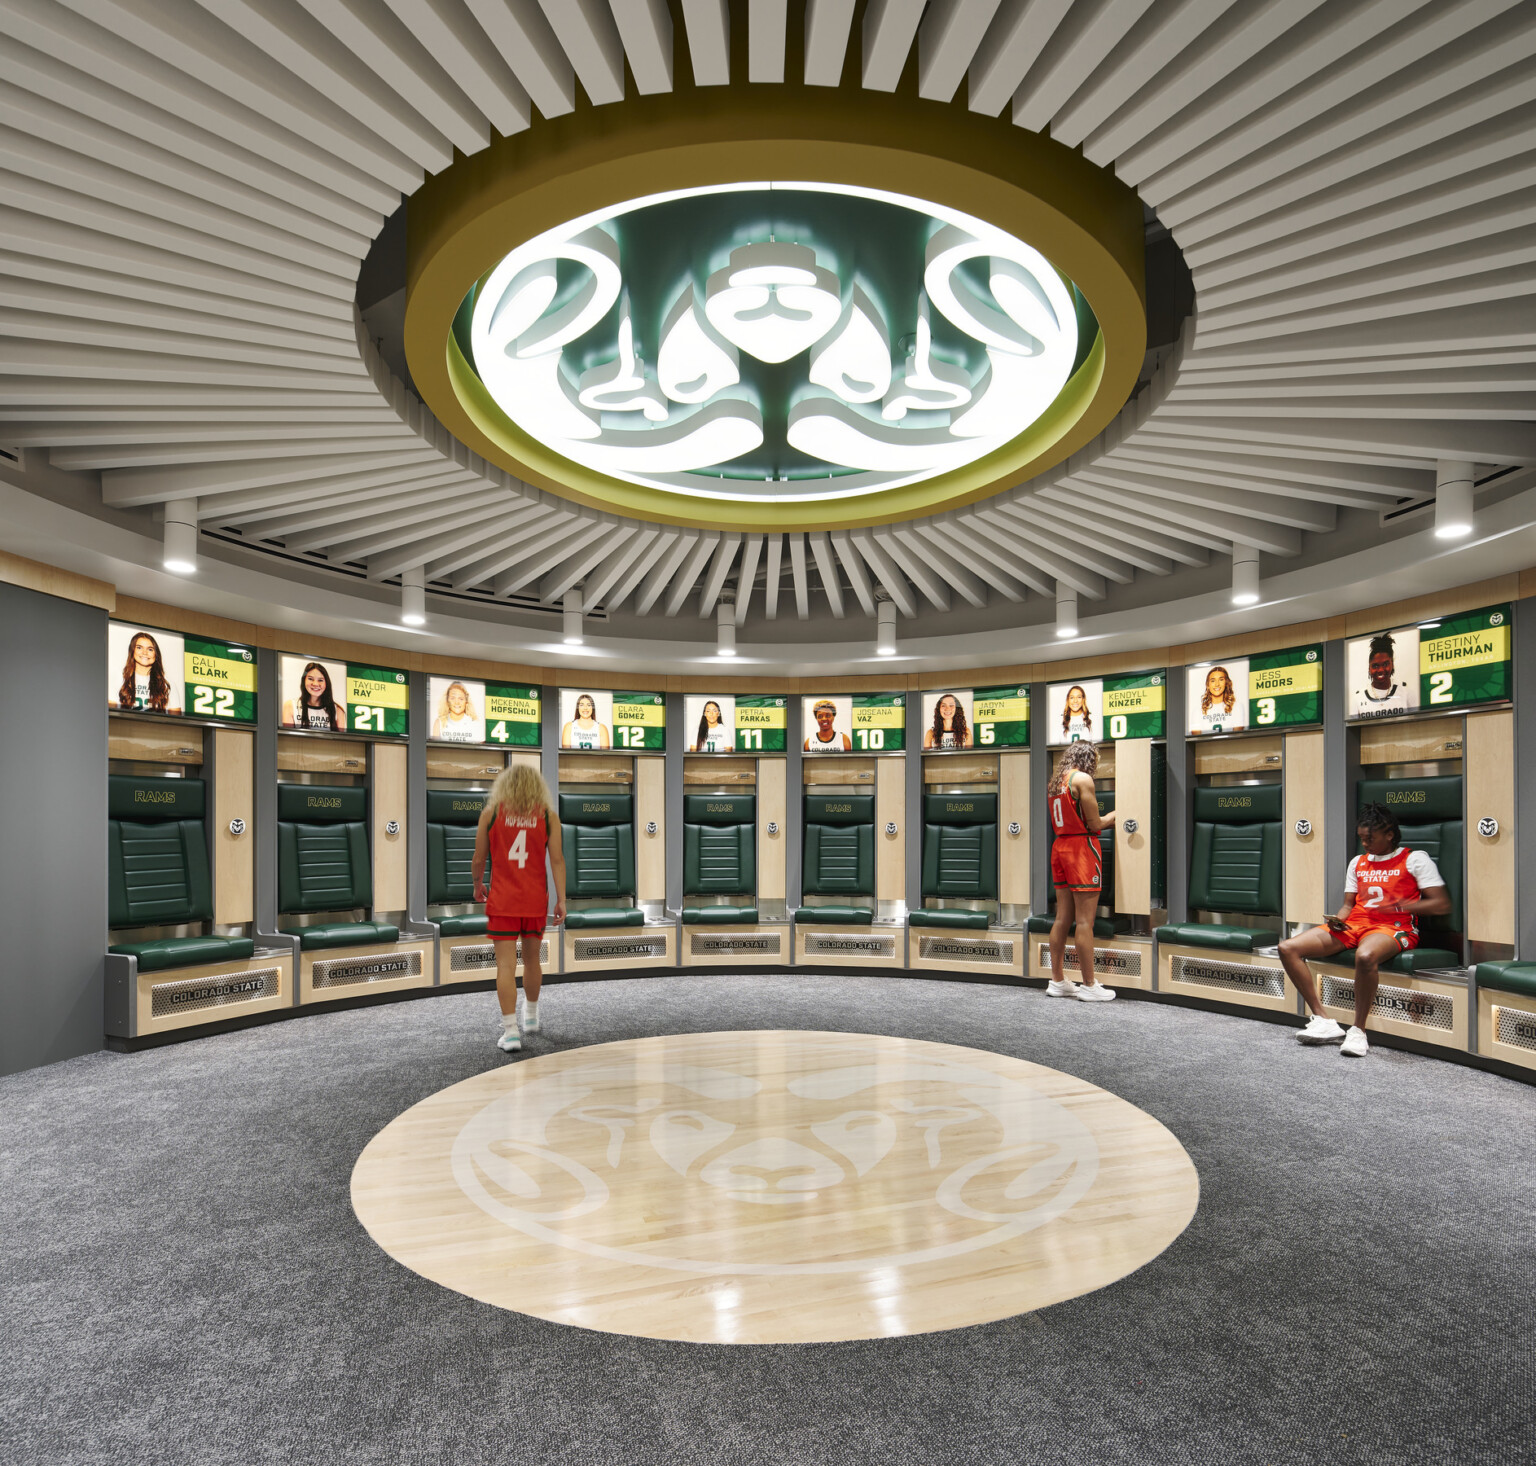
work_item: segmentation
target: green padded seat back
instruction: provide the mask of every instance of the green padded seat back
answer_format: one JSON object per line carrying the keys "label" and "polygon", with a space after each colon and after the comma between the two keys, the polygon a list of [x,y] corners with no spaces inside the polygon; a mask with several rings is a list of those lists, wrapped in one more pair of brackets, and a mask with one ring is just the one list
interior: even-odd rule
{"label": "green padded seat back", "polygon": [[563,827],[563,847],[567,868],[566,893],[568,898],[585,899],[633,896],[636,890],[633,827],[627,824],[608,824],[593,826],[570,824]]}
{"label": "green padded seat back", "polygon": [[633,795],[628,793],[574,794],[561,792],[558,797],[561,825],[572,824],[584,826],[615,825],[633,826]]}
{"label": "green padded seat back", "polygon": [[[1399,822],[1403,848],[1423,850],[1435,863],[1445,881],[1452,908],[1446,916],[1419,918],[1421,946],[1435,946],[1430,937],[1458,936],[1463,930],[1465,834],[1461,775],[1450,775],[1410,779],[1383,779],[1361,780],[1358,787],[1358,805],[1373,802],[1383,804]],[[1441,940],[1440,946],[1460,944]]]}
{"label": "green padded seat back", "polygon": [[874,888],[874,834],[873,823],[848,825],[807,824],[804,835],[803,890],[809,894],[871,894]]}
{"label": "green padded seat back", "polygon": [[473,902],[472,860],[479,818],[485,803],[485,794],[472,790],[428,790],[427,795],[427,899],[430,904]]}
{"label": "green padded seat back", "polygon": [[994,825],[925,825],[923,839],[923,865],[922,892],[924,896],[965,899],[995,899],[997,895],[997,833]]}
{"label": "green padded seat back", "polygon": [[211,880],[204,827],[205,789],[201,780],[109,775],[108,869],[109,879],[109,926],[116,928],[180,924],[211,920],[213,912]]}
{"label": "green padded seat back", "polygon": [[923,797],[923,823],[953,826],[997,825],[998,797],[995,793],[974,794],[928,794]]}
{"label": "green padded seat back", "polygon": [[700,894],[749,894],[756,891],[756,795],[689,795],[684,797],[684,892]]}
{"label": "green padded seat back", "polygon": [[372,905],[372,872],[366,825],[366,790],[358,786],[280,785],[278,792],[278,910],[286,914],[349,910]]}
{"label": "green padded seat back", "polygon": [[1282,877],[1282,790],[1278,784],[1250,786],[1202,787],[1194,791],[1194,826],[1191,853],[1189,903],[1192,910],[1270,915],[1280,914]]}

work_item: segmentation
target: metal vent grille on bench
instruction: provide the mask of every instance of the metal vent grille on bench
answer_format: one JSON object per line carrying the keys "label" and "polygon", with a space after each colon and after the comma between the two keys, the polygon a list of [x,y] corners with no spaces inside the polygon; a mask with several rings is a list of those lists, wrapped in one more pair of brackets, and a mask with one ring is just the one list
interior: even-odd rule
{"label": "metal vent grille on bench", "polygon": [[1285,981],[1283,969],[1278,966],[1262,967],[1222,961],[1215,959],[1174,955],[1170,960],[1170,976],[1173,981],[1205,987],[1281,998],[1285,997]]}
{"label": "metal vent grille on bench", "polygon": [[422,975],[422,953],[418,950],[356,957],[340,957],[316,960],[311,967],[311,985],[315,988],[350,986]]}
{"label": "metal vent grille on bench", "polygon": [[[1453,1029],[1454,1000],[1448,995],[1411,989],[1380,985],[1373,1003],[1373,1011],[1380,1017],[1447,1032]],[[1323,973],[1320,985],[1322,1000],[1325,1006],[1353,1010],[1355,1001],[1355,981]]]}
{"label": "metal vent grille on bench", "polygon": [[[482,944],[462,945],[450,948],[449,973],[485,970],[494,973],[496,964],[494,943],[487,942]],[[547,936],[540,942],[539,961],[541,966],[547,966],[550,961],[550,944]]]}
{"label": "metal vent grille on bench", "polygon": [[1536,1052],[1536,1014],[1526,1010],[1496,1005],[1495,1039],[1498,1043]]}
{"label": "metal vent grille on bench", "polygon": [[[1095,942],[1095,976],[1139,978],[1143,975],[1143,953],[1140,947],[1125,948],[1107,947]],[[1038,943],[1038,962],[1041,969],[1048,973],[1051,969],[1050,944],[1048,940]],[[1075,949],[1069,944],[1065,952],[1064,969],[1070,972],[1080,971]]]}
{"label": "metal vent grille on bench", "polygon": [[986,937],[968,938],[953,934],[934,934],[919,936],[919,959],[924,960],[938,960],[968,962],[983,965],[1011,965],[1014,959],[1015,943],[1012,937]]}
{"label": "metal vent grille on bench", "polygon": [[281,988],[281,967],[271,967],[247,970],[215,977],[196,977],[154,984],[151,988],[151,1016],[157,1018],[250,1002],[279,995]]}
{"label": "metal vent grille on bench", "polygon": [[688,934],[690,942],[689,955],[727,958],[733,955],[782,956],[782,937],[780,932],[712,932],[705,930],[691,930]]}

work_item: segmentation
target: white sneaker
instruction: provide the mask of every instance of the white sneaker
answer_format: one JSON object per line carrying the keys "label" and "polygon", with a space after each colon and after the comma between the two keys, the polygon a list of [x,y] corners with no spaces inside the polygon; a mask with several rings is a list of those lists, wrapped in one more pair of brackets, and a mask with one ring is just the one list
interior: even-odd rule
{"label": "white sneaker", "polygon": [[1090,1002],[1107,1002],[1115,999],[1116,993],[1104,986],[1101,982],[1096,981],[1091,984],[1084,983],[1078,985],[1075,995],[1079,1001]]}
{"label": "white sneaker", "polygon": [[541,1032],[542,1026],[538,1003],[525,1003],[521,1010],[521,1015],[519,1020],[521,1031],[525,1034],[535,1034]]}
{"label": "white sneaker", "polygon": [[1055,997],[1073,997],[1077,995],[1079,985],[1069,979],[1058,980],[1052,979],[1047,982],[1046,994]]}
{"label": "white sneaker", "polygon": [[1298,1041],[1305,1045],[1321,1045],[1341,1042],[1345,1037],[1345,1031],[1336,1021],[1324,1015],[1313,1014],[1306,1026],[1296,1034]]}
{"label": "white sneaker", "polygon": [[1358,1027],[1351,1026],[1341,1045],[1340,1053],[1353,1057],[1365,1057],[1370,1049],[1365,1031]]}
{"label": "white sneaker", "polygon": [[512,1027],[503,1030],[497,1042],[498,1049],[507,1053],[520,1051],[522,1047],[522,1039],[516,1028]]}

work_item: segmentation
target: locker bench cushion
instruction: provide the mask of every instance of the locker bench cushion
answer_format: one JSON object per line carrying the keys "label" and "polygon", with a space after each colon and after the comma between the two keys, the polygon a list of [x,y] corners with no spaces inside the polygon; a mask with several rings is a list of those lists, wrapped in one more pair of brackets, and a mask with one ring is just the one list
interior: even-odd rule
{"label": "locker bench cushion", "polygon": [[759,917],[758,908],[754,906],[711,905],[699,907],[684,907],[682,911],[682,922],[686,925],[757,924]]}
{"label": "locker bench cushion", "polygon": [[184,967],[246,960],[254,955],[254,941],[246,937],[197,936],[180,938],[165,938],[143,942],[119,944],[108,947],[111,954],[137,957],[139,972],[150,972]]}
{"label": "locker bench cushion", "polygon": [[[1096,918],[1093,923],[1093,936],[1098,939],[1108,939],[1130,930],[1129,918],[1116,917],[1114,918]],[[1054,925],[1054,914],[1033,914],[1027,918],[1027,930],[1032,933],[1048,933]]]}
{"label": "locker bench cushion", "polygon": [[1536,999],[1536,963],[1510,960],[1481,962],[1476,968],[1477,987]]}
{"label": "locker bench cushion", "polygon": [[386,923],[365,921],[353,923],[324,923],[303,927],[283,928],[284,934],[299,937],[301,950],[317,950],[396,942],[399,936],[397,927]]}
{"label": "locker bench cushion", "polygon": [[1245,952],[1276,945],[1279,940],[1279,932],[1271,930],[1257,930],[1241,926],[1197,923],[1183,923],[1160,926],[1155,930],[1158,942]]}
{"label": "locker bench cushion", "polygon": [[568,911],[565,920],[565,925],[572,929],[644,926],[644,912],[638,907],[594,907]]}
{"label": "locker bench cushion", "polygon": [[805,924],[864,925],[873,924],[874,907],[838,904],[803,906],[795,910],[795,922]]}
{"label": "locker bench cushion", "polygon": [[956,929],[987,929],[991,920],[987,912],[952,909],[919,909],[909,912],[909,924],[913,926],[938,927]]}
{"label": "locker bench cushion", "polygon": [[485,934],[487,928],[487,917],[483,914],[469,914],[444,917],[438,921],[440,935],[447,937]]}
{"label": "locker bench cushion", "polygon": [[[1407,975],[1433,968],[1460,968],[1462,964],[1459,955],[1447,949],[1421,946],[1411,951],[1400,953],[1382,966],[1380,970],[1401,973]],[[1341,958],[1349,955],[1341,953]]]}

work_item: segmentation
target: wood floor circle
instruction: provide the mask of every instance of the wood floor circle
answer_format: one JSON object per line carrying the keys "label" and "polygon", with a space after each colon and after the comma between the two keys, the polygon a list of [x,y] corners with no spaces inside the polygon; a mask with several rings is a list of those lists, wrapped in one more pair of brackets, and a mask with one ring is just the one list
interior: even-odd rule
{"label": "wood floor circle", "polygon": [[786,1343],[896,1336],[977,1324],[1040,1308],[1106,1285],[1154,1259],[1188,1225],[1198,1202],[1199,1178],[1183,1147],[1164,1126],[1123,1099],[1071,1075],[998,1054],[932,1042],[860,1034],[769,1031],[662,1036],[611,1043],[511,1063],[440,1091],[394,1119],[363,1150],[352,1175],[352,1206],[373,1239],[403,1266],[473,1299],[557,1322],[623,1334],[711,1343]]}

